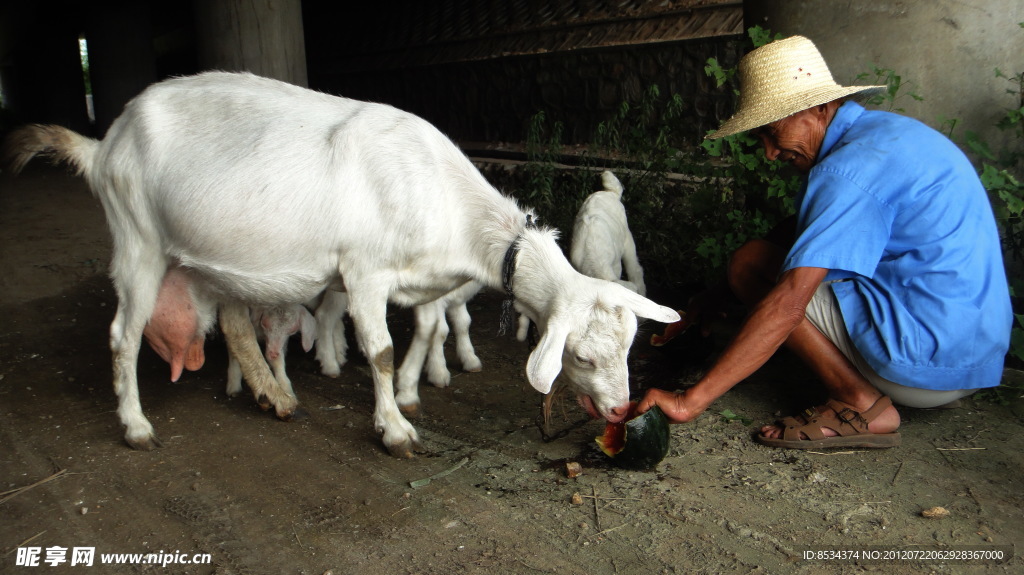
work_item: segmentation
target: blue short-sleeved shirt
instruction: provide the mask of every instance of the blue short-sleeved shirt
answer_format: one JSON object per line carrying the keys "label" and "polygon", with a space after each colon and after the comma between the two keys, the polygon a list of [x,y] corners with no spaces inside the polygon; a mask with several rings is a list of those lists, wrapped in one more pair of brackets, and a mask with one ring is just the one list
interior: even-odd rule
{"label": "blue short-sleeved shirt", "polygon": [[938,390],[983,388],[999,385],[1009,342],[1012,314],[997,228],[987,195],[968,159],[948,138],[916,120],[888,112],[868,111],[853,101],[842,105],[828,128],[817,160],[798,199],[797,239],[782,268],[817,267],[830,269],[827,280],[847,279],[832,285],[853,343],[880,376],[903,385]]}

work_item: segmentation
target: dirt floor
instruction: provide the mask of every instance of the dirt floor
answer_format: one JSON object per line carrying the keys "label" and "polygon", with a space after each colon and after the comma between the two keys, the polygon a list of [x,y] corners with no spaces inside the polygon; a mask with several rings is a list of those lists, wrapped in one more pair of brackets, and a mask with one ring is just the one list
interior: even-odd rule
{"label": "dirt floor", "polygon": [[[16,180],[3,176],[0,186],[0,573],[434,574],[799,573],[1021,573],[1024,557],[992,559],[994,552],[1009,556],[1024,543],[1024,398],[1012,397],[1006,405],[975,397],[953,410],[903,410],[903,446],[885,451],[796,452],[765,448],[750,441],[756,426],[818,401],[813,379],[790,358],[780,356],[717,403],[695,423],[672,427],[670,455],[651,473],[616,469],[598,450],[593,439],[604,430],[567,396],[557,401],[548,441],[540,426],[542,398],[524,380],[527,349],[513,338],[496,336],[500,294],[486,292],[471,303],[474,342],[485,367],[481,373],[454,372],[452,387],[422,389],[424,414],[414,421],[429,451],[410,461],[390,458],[371,428],[372,384],[365,362],[356,352],[337,381],[320,375],[314,358],[293,344],[288,359],[290,376],[309,417],[287,424],[260,410],[251,397],[225,397],[226,357],[222,340],[210,338],[207,366],[170,385],[167,366],[146,347],[139,363],[142,404],[166,447],[152,452],[133,452],[123,441],[113,392],[106,332],[117,303],[105,273],[110,251],[102,212],[81,181],[58,170],[35,167]],[[678,387],[694,380],[715,348],[702,341],[683,341],[667,349],[648,346],[649,325],[634,344],[630,364],[635,386]],[[101,565],[101,555],[161,553],[178,560],[209,553],[210,564]],[[391,315],[393,335],[399,347],[409,340],[411,313],[396,309]],[[70,565],[74,547],[95,548],[93,566]],[[44,560],[50,547],[66,548],[65,563],[53,568]],[[40,548],[39,567],[21,566],[32,547]],[[921,511],[942,506],[949,515],[928,519]],[[582,475],[568,478],[566,462],[581,463]],[[412,482],[452,471],[418,488]],[[945,559],[920,559],[939,550]],[[961,552],[981,550],[990,558]]]}

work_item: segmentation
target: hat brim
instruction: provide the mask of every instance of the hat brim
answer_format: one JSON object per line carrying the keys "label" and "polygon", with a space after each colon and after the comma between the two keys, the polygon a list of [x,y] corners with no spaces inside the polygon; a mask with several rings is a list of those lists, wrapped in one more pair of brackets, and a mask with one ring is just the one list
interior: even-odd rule
{"label": "hat brim", "polygon": [[706,137],[706,139],[718,139],[757,128],[775,122],[804,110],[842,98],[854,96],[864,98],[872,96],[887,90],[887,86],[858,86],[848,87],[833,85],[816,91],[799,93],[790,98],[782,100],[775,99],[769,102],[753,102],[738,111],[721,125],[719,129]]}

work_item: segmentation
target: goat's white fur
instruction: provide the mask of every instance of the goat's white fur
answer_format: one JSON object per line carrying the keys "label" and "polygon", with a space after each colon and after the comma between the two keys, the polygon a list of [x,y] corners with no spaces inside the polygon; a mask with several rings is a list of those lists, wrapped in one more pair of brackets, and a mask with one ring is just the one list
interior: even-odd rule
{"label": "goat's white fur", "polygon": [[[638,259],[634,240],[628,224],[625,208],[622,202],[623,186],[611,171],[604,171],[601,176],[604,189],[593,193],[585,200],[576,215],[570,251],[570,261],[578,271],[588,276],[618,282],[641,295],[646,295],[643,271]],[[624,269],[627,277],[622,279]]]}
{"label": "goat's white fur", "polygon": [[231,307],[233,324],[242,330],[238,303],[271,307],[309,300],[341,276],[360,347],[369,361],[375,386],[374,424],[393,456],[411,456],[420,436],[399,411],[394,388],[394,353],[386,322],[388,300],[406,307],[430,302],[470,281],[501,289],[503,256],[514,241],[520,248],[513,277],[516,308],[537,323],[543,335],[527,361],[526,376],[535,389],[546,393],[562,371],[606,418],[620,420],[628,398],[626,355],[636,331],[636,315],[666,322],[679,320],[676,312],[615,284],[576,273],[557,246],[554,231],[527,229],[525,216],[514,201],[492,188],[458,148],[425,120],[391,107],[335,97],[249,74],[214,72],[156,83],[130,102],[101,143],[58,127],[30,127],[11,141],[22,151],[13,164],[22,165],[36,153],[49,150],[77,165],[102,203],[113,238],[111,275],[120,302],[110,332],[119,413],[129,445],[150,448],[156,438],[138,400],[136,365],[142,331],[153,308],[164,271],[173,260],[187,268]]}
{"label": "goat's white fur", "polygon": [[425,369],[428,381],[436,387],[448,387],[451,378],[444,355],[443,345],[449,333],[449,327],[445,319],[446,314],[455,332],[456,353],[465,371],[474,372],[482,370],[482,364],[476,354],[469,337],[469,330],[471,319],[465,303],[478,293],[482,287],[478,282],[468,282],[459,288],[432,302],[415,307],[416,328],[413,339],[397,372],[396,395],[397,404],[408,414],[414,414],[419,404],[418,385],[420,374]]}
{"label": "goat's white fur", "polygon": [[[613,172],[607,170],[601,173],[603,190],[592,193],[582,204],[575,218],[570,253],[570,261],[577,271],[591,277],[617,282],[641,295],[646,295],[643,271],[636,253],[636,246],[627,221],[626,212],[622,202],[623,186]],[[526,341],[531,321],[525,316],[519,316],[516,338],[520,341]],[[621,278],[625,268],[627,279]]]}
{"label": "goat's white fur", "polygon": [[[475,282],[468,282],[442,298],[415,308],[416,327],[413,340],[398,372],[399,389],[417,385],[420,371],[425,369],[429,382],[438,387],[446,387],[450,382],[450,373],[447,368],[443,346],[449,332],[446,316],[451,323],[455,336],[456,353],[464,371],[473,372],[482,370],[482,363],[475,353],[469,334],[471,319],[466,304],[483,286]],[[343,320],[347,312],[347,294],[327,289],[315,313],[317,321],[317,358],[321,365],[321,372],[330,377],[338,377],[342,366],[346,363],[347,346]]]}

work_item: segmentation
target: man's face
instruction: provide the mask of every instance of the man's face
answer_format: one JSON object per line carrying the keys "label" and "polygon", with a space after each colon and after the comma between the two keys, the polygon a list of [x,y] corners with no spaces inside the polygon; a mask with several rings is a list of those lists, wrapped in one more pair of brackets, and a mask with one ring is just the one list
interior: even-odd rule
{"label": "man's face", "polygon": [[789,163],[802,173],[808,173],[814,165],[824,137],[826,129],[831,118],[826,106],[818,106],[797,113],[757,129],[753,133],[760,138],[764,147],[766,158],[772,161],[777,160]]}

